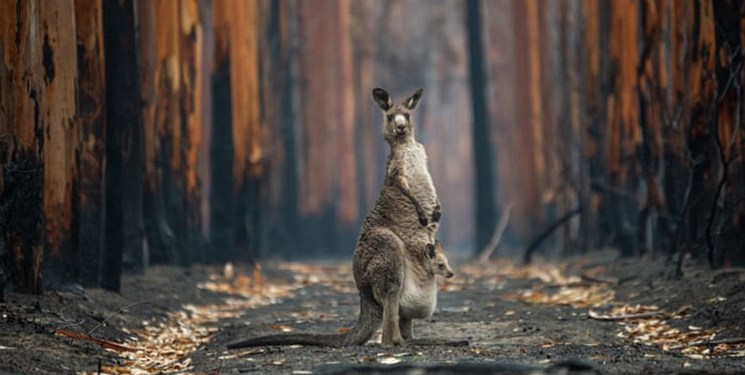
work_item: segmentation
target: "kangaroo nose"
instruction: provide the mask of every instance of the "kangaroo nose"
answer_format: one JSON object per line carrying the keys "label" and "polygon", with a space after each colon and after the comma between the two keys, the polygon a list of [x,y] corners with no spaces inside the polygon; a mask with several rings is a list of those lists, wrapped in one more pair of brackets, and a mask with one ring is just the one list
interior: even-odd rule
{"label": "kangaroo nose", "polygon": [[405,128],[405,124],[397,124],[397,129],[402,130],[406,129]]}

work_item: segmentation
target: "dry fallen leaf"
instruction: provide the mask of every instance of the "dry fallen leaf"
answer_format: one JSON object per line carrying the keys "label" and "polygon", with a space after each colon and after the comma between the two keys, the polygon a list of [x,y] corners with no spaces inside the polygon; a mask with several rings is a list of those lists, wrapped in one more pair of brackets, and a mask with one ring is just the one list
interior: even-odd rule
{"label": "dry fallen leaf", "polygon": [[394,357],[384,357],[378,360],[378,362],[382,364],[388,364],[386,365],[396,364],[401,362],[401,359]]}
{"label": "dry fallen leaf", "polygon": [[275,324],[277,325],[270,325],[268,328],[272,330],[278,330],[284,332],[291,332],[295,329],[294,328],[286,325]]}
{"label": "dry fallen leaf", "polygon": [[[210,325],[220,319],[241,317],[246,311],[256,307],[275,303],[291,295],[293,291],[302,287],[300,283],[267,283],[259,265],[251,275],[237,275],[231,280],[225,277],[230,272],[223,268],[222,275],[218,273],[209,277],[209,281],[198,284],[199,288],[228,294],[222,304],[208,305],[183,305],[181,310],[170,312],[166,321],[155,324],[148,322],[143,322],[144,329],[130,330],[138,337],[124,344],[134,349],[130,352],[117,353],[125,358],[121,366],[106,366],[105,372],[111,374],[148,374],[155,373],[188,372],[193,368],[190,356],[197,347],[206,342],[218,329]],[[238,358],[261,352],[254,349],[230,355],[226,355],[219,358]],[[292,327],[278,325],[276,329],[285,330]],[[283,363],[271,363],[278,366]]]}

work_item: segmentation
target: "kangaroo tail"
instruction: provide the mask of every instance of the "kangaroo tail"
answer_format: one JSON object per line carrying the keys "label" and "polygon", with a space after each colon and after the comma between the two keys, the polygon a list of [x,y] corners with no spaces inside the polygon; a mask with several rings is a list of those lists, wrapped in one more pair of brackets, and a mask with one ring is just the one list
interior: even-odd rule
{"label": "kangaroo tail", "polygon": [[338,347],[343,346],[349,333],[337,334],[321,334],[299,333],[281,334],[264,336],[240,341],[228,344],[226,348],[231,349],[270,345],[304,345],[321,346]]}
{"label": "kangaroo tail", "polygon": [[360,308],[360,315],[358,321],[352,329],[348,332],[336,334],[322,334],[302,333],[280,334],[258,337],[234,342],[227,345],[227,349],[273,345],[299,345],[341,347],[364,344],[369,340],[380,326],[382,319],[382,312],[380,307],[376,305],[373,301],[361,297]]}

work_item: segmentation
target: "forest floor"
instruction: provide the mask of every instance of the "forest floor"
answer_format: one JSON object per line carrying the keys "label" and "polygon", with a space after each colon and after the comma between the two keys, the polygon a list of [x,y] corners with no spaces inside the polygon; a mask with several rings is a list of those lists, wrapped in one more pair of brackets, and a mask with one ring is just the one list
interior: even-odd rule
{"label": "forest floor", "polygon": [[541,263],[522,267],[503,260],[481,265],[464,264],[456,268],[456,277],[442,282],[437,311],[432,318],[415,322],[415,336],[470,341],[466,347],[383,347],[374,341],[363,346],[338,349],[294,346],[225,350],[225,344],[238,339],[279,332],[335,332],[350,327],[356,319],[358,301],[348,262],[304,263],[271,263],[250,274],[229,267],[154,267],[144,275],[125,276],[121,293],[71,288],[34,297],[10,293],[0,307],[0,373],[240,373],[244,372],[288,374],[453,373],[512,374],[526,373],[745,373],[745,269],[713,270],[695,266],[685,266],[682,279],[672,279],[663,259],[618,260],[611,254],[582,258],[555,264]]}

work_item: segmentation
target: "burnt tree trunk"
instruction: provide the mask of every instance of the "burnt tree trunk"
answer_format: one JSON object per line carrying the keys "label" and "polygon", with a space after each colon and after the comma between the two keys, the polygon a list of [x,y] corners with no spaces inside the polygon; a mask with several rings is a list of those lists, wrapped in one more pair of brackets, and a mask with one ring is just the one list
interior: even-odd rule
{"label": "burnt tree trunk", "polygon": [[491,141],[489,116],[486,108],[485,75],[481,20],[481,0],[468,0],[466,4],[466,24],[468,28],[469,64],[471,101],[473,117],[472,132],[476,181],[475,182],[475,241],[477,252],[481,250],[489,241],[496,225],[498,208],[495,199],[494,179],[492,163],[496,163],[495,156],[491,151]]}
{"label": "burnt tree trunk", "polygon": [[78,208],[77,203],[79,183],[76,157],[79,147],[79,123],[76,118],[77,107],[76,102],[77,64],[75,32],[75,14],[73,1],[57,1],[40,4],[42,31],[42,63],[44,67],[45,100],[41,110],[46,114],[44,137],[44,191],[43,195],[45,237],[44,284],[79,282],[80,275],[78,245]]}
{"label": "burnt tree trunk", "polygon": [[120,287],[120,277],[124,255],[129,259],[142,259],[144,233],[143,229],[143,167],[144,155],[142,137],[142,120],[139,93],[139,84],[134,2],[129,0],[115,2],[105,1],[103,5],[104,35],[105,41],[106,103],[117,103],[107,107],[106,171],[105,176],[106,200],[106,250],[102,262],[102,275],[101,284],[103,288],[118,291]]}
{"label": "burnt tree trunk", "polygon": [[689,5],[691,9],[688,14],[690,18],[687,27],[688,47],[685,53],[688,64],[685,74],[687,82],[686,98],[690,111],[686,126],[686,142],[692,165],[692,172],[688,206],[684,231],[687,235],[686,240],[694,255],[698,257],[706,255],[706,238],[705,229],[710,218],[712,205],[715,203],[714,192],[720,170],[718,161],[719,157],[716,139],[716,119],[715,104],[717,89],[717,83],[715,77],[715,62],[716,58],[713,5],[711,0],[698,0]]}
{"label": "burnt tree trunk", "polygon": [[741,39],[745,30],[742,30],[742,18],[745,14],[745,6],[742,1],[725,0],[713,2],[716,45],[716,67],[717,91],[715,104],[717,115],[714,127],[720,172],[715,178],[714,200],[710,209],[710,214],[705,231],[709,264],[714,267],[730,266],[735,258],[740,257],[736,263],[742,264],[745,254],[742,250],[742,245],[745,241],[745,232],[740,218],[745,210],[745,183],[736,177],[745,173],[743,166],[743,145],[742,141],[745,131],[741,125],[742,120],[743,94],[741,71],[743,71],[743,45]]}
{"label": "burnt tree trunk", "polygon": [[[516,145],[514,156],[518,165],[516,171],[519,189],[515,219],[522,221],[527,236],[531,237],[536,234],[535,228],[542,226],[545,218],[545,212],[541,196],[545,189],[544,183],[546,168],[543,150],[544,145],[541,85],[542,80],[540,65],[543,54],[539,47],[539,15],[538,2],[534,0],[514,0],[512,5],[515,21],[513,25],[515,77],[515,112],[516,128],[513,141]],[[525,213],[519,215],[520,210]]]}
{"label": "burnt tree trunk", "polygon": [[202,97],[204,76],[203,71],[203,56],[201,52],[204,45],[204,34],[197,0],[179,1],[178,18],[178,42],[179,80],[180,84],[179,97],[180,122],[176,125],[181,128],[176,132],[180,134],[179,147],[174,147],[174,152],[179,154],[180,163],[179,168],[175,168],[177,185],[177,190],[183,212],[181,237],[183,241],[184,256],[191,262],[207,260],[204,250],[207,243],[202,231],[201,201],[202,187],[198,166],[208,156],[201,152],[202,132]]}
{"label": "burnt tree trunk", "polygon": [[[640,57],[637,69],[638,80],[637,89],[639,112],[639,124],[641,133],[639,161],[642,174],[641,179],[646,187],[646,195],[638,217],[637,244],[641,253],[650,252],[658,240],[663,239],[662,248],[666,247],[669,231],[658,227],[665,222],[657,219],[665,213],[664,209],[665,205],[659,178],[662,156],[662,136],[663,107],[665,96],[664,88],[667,87],[663,45],[662,43],[664,10],[659,3],[649,0],[643,2],[642,13],[643,34]],[[665,237],[655,240],[658,233]]]}
{"label": "burnt tree trunk", "polygon": [[0,2],[0,27],[4,30],[14,30],[14,33],[7,32],[2,34],[0,53],[0,146],[0,161],[2,165],[2,178],[0,182],[0,251],[10,284],[20,293],[41,293],[41,266],[44,242],[43,209],[44,167],[43,156],[46,115],[44,110],[45,70],[42,64],[41,54],[32,52],[41,50],[43,41],[38,38],[42,34],[38,1],[17,0]]}
{"label": "burnt tree trunk", "polygon": [[233,173],[234,153],[232,139],[231,63],[230,54],[230,23],[228,17],[229,10],[227,1],[218,1],[214,3],[215,51],[214,70],[211,75],[212,93],[213,123],[211,138],[212,142],[210,149],[211,172],[210,211],[210,229],[209,238],[212,250],[217,254],[216,261],[225,262],[236,258],[235,235],[235,212],[233,184]]}
{"label": "burnt tree trunk", "polygon": [[100,279],[100,259],[103,253],[105,228],[104,187],[106,128],[105,78],[104,63],[104,47],[102,17],[102,0],[75,0],[75,12],[77,39],[78,83],[78,110],[81,129],[81,147],[78,162],[78,169],[80,173],[79,202],[79,241],[81,280],[83,286],[90,287],[98,286]]}
{"label": "burnt tree trunk", "polygon": [[157,74],[160,68],[160,61],[158,57],[158,14],[154,3],[147,0],[137,0],[137,17],[139,36],[138,61],[144,148],[144,186],[143,199],[144,205],[143,220],[145,224],[145,232],[149,257],[145,262],[178,264],[181,258],[177,251],[175,234],[166,216],[166,210],[163,186],[163,178],[162,173],[163,165],[167,162],[161,152],[162,122],[160,121],[161,111],[166,109],[160,105],[158,97],[160,81]]}

